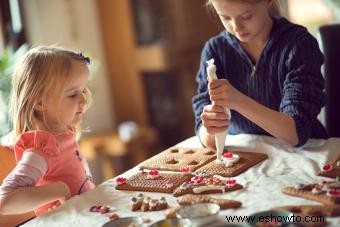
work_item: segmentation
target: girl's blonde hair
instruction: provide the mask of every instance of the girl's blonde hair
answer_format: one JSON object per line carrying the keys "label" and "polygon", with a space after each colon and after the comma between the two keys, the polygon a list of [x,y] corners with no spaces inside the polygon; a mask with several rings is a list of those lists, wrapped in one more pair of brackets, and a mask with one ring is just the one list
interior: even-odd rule
{"label": "girl's blonde hair", "polygon": [[[17,64],[13,74],[10,109],[13,125],[13,133],[17,136],[24,132],[39,129],[38,126],[42,124],[48,129],[47,121],[40,122],[37,117],[35,110],[35,106],[41,99],[43,104],[46,103],[46,98],[48,94],[60,92],[68,82],[70,77],[69,73],[72,66],[72,61],[80,61],[86,64],[87,59],[82,55],[60,47],[52,46],[39,46],[31,49],[21,58]],[[90,91],[86,86],[85,91],[85,98],[87,103],[90,104],[91,100],[91,95]],[[75,126],[70,126],[76,133],[80,133],[80,125],[73,125]]]}
{"label": "girl's blonde hair", "polygon": [[[281,7],[279,0],[273,0],[273,3],[271,7],[270,12],[269,12],[271,16],[282,16]],[[230,1],[235,1],[251,3],[255,3],[263,0],[227,0]],[[213,0],[207,0],[206,5],[209,9],[213,10],[213,7],[211,1]]]}

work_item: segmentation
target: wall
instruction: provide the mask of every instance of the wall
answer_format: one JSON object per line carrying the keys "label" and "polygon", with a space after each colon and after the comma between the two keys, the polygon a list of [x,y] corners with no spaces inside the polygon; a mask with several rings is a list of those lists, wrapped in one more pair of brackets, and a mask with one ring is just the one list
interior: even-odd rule
{"label": "wall", "polygon": [[92,67],[95,68],[95,73],[89,85],[93,93],[93,97],[94,101],[91,107],[85,115],[83,127],[85,128],[89,127],[91,133],[110,130],[114,127],[115,121],[109,89],[109,84],[107,76],[107,70],[104,53],[102,45],[102,40],[95,1],[91,0],[31,0],[29,1],[22,1],[23,5],[23,10],[27,39],[29,44],[38,45],[47,45],[56,44],[76,50],[83,50],[85,54],[90,56],[93,61]]}

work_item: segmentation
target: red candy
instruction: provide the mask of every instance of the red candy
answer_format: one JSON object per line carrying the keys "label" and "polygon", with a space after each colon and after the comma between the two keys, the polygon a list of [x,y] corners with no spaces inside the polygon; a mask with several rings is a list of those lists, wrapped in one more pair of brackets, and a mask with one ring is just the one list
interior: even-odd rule
{"label": "red candy", "polygon": [[90,212],[98,212],[102,214],[108,213],[110,212],[110,208],[107,206],[95,205],[90,208]]}
{"label": "red candy", "polygon": [[329,189],[329,193],[332,197],[333,196],[339,197],[340,195],[340,190],[338,189],[331,189],[330,191]]}
{"label": "red candy", "polygon": [[157,170],[152,170],[148,173],[150,174],[148,175],[155,176],[159,175],[159,171]]}
{"label": "red candy", "polygon": [[191,171],[190,167],[184,167],[180,169],[180,171],[186,173],[191,172]]}
{"label": "red candy", "polygon": [[92,206],[90,209],[90,212],[99,212],[99,209],[102,207],[99,205],[94,205],[96,206]]}
{"label": "red candy", "polygon": [[227,158],[232,158],[233,156],[233,154],[229,152],[222,155],[224,156],[222,157]]}
{"label": "red candy", "polygon": [[228,179],[227,181],[226,179],[226,184],[229,185],[233,185],[237,183],[235,179]]}
{"label": "red candy", "polygon": [[116,180],[118,184],[123,184],[127,182],[127,179],[123,177],[118,177]]}
{"label": "red candy", "polygon": [[100,213],[102,214],[109,213],[110,212],[110,208],[106,206],[101,206],[99,210]]}
{"label": "red candy", "polygon": [[328,163],[327,163],[323,166],[323,170],[326,172],[328,172],[332,170],[333,168],[332,164]]}

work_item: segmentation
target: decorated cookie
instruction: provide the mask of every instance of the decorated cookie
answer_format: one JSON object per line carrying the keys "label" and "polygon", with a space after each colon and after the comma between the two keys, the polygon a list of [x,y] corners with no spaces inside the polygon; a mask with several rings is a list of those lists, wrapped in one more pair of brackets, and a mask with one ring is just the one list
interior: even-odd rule
{"label": "decorated cookie", "polygon": [[143,169],[156,170],[162,170],[180,172],[185,173],[189,173],[194,171],[206,164],[216,159],[216,151],[206,148],[188,148],[172,147],[145,161],[138,166]]}
{"label": "decorated cookie", "polygon": [[235,151],[231,153],[226,151],[226,152],[223,156],[223,164],[218,161],[214,161],[209,163],[195,171],[195,173],[204,172],[208,175],[220,175],[226,177],[232,177],[236,176],[245,171],[249,168],[264,160],[268,157],[267,155],[262,153],[246,152],[239,152]]}
{"label": "decorated cookie", "polygon": [[325,204],[332,205],[339,205],[340,203],[340,182],[334,181],[322,181],[316,184],[296,184],[295,186],[291,186],[283,188],[282,191],[284,193],[293,196],[300,197],[317,201]]}
{"label": "decorated cookie", "polygon": [[192,177],[191,177],[189,181],[183,182],[179,187],[174,190],[173,194],[175,197],[187,194],[204,194],[225,193],[230,191],[234,191],[242,188],[242,185],[238,184],[235,179],[226,178],[218,175],[210,176],[206,176],[196,175]]}
{"label": "decorated cookie", "polygon": [[157,171],[153,173],[156,177],[150,177],[150,172],[144,171],[145,172],[140,172],[132,176],[125,181],[125,183],[117,184],[116,187],[117,190],[141,191],[155,192],[172,193],[174,189],[184,182],[189,180],[192,176],[191,174],[171,173],[161,173]]}
{"label": "decorated cookie", "polygon": [[191,195],[189,194],[179,197],[177,200],[178,203],[183,206],[185,205],[189,205],[199,203],[215,203],[219,205],[221,209],[225,209],[236,208],[240,207],[242,205],[241,202],[233,200],[223,199],[217,198],[213,198],[207,195]]}
{"label": "decorated cookie", "polygon": [[337,176],[339,180],[340,176],[340,154],[337,159],[332,163],[325,163],[323,167],[321,172],[318,173],[319,176],[322,176],[332,178],[337,178]]}
{"label": "decorated cookie", "polygon": [[95,205],[90,208],[90,212],[98,212],[102,214],[105,214],[111,212],[110,207],[103,205]]}
{"label": "decorated cookie", "polygon": [[141,207],[144,199],[144,195],[141,193],[139,193],[136,197],[132,197],[131,200],[131,210],[134,211],[139,210]]}
{"label": "decorated cookie", "polygon": [[166,209],[168,206],[168,204],[164,196],[159,199],[154,199],[149,196],[145,196],[141,193],[138,194],[138,195],[131,198],[131,209],[132,211],[136,211],[140,210],[144,212],[147,211],[157,211]]}

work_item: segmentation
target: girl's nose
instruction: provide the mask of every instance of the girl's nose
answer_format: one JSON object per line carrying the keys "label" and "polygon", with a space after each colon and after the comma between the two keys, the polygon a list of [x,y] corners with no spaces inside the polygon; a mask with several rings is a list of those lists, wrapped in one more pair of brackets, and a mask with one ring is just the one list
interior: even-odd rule
{"label": "girl's nose", "polygon": [[233,21],[233,29],[235,33],[237,33],[241,31],[242,31],[243,27],[243,24],[239,21],[241,20],[236,19],[234,20]]}
{"label": "girl's nose", "polygon": [[86,95],[87,94],[82,93],[82,95],[80,97],[79,103],[81,107],[85,106],[87,104]]}

